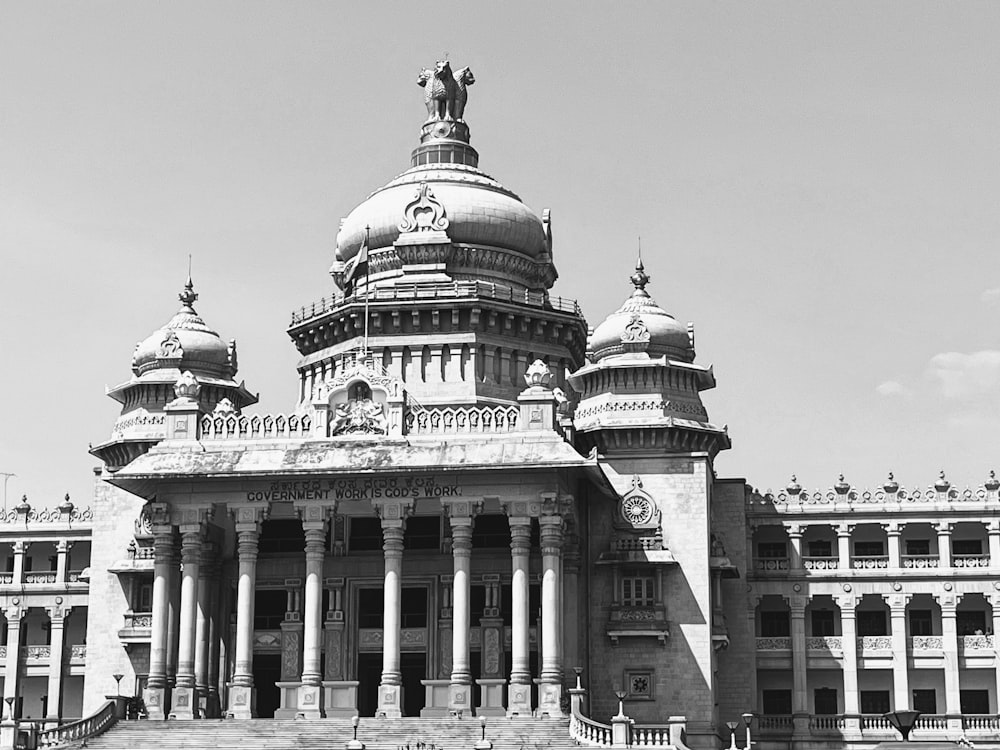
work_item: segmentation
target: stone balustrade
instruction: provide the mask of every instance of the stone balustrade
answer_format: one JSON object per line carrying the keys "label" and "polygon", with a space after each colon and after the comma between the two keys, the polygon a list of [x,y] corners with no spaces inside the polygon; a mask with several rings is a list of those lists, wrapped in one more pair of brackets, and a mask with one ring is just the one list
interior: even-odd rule
{"label": "stone balustrade", "polygon": [[409,413],[406,418],[407,434],[491,434],[512,432],[518,430],[519,408],[515,406],[501,406],[483,407],[427,408],[415,413]]}
{"label": "stone balustrade", "polygon": [[312,437],[312,418],[309,414],[245,415],[227,414],[229,415],[206,415],[201,418],[199,439],[204,441],[213,440],[231,440],[240,439],[247,440],[280,438],[289,439]]}

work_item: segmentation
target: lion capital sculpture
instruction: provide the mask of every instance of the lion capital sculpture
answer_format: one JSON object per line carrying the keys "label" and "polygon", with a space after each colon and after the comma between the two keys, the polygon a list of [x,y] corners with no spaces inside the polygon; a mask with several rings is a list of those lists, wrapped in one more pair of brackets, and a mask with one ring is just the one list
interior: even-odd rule
{"label": "lion capital sculpture", "polygon": [[470,68],[465,67],[456,72],[452,71],[449,61],[437,61],[434,69],[424,69],[418,74],[417,83],[425,89],[425,103],[428,114],[428,122],[437,120],[462,121],[467,100],[467,87],[474,83],[475,79]]}

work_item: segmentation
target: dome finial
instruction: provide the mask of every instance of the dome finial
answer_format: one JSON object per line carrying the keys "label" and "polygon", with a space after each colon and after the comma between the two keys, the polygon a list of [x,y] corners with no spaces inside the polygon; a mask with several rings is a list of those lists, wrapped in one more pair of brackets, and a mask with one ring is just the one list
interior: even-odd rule
{"label": "dome finial", "polygon": [[630,280],[635,288],[632,296],[648,296],[644,289],[651,279],[645,272],[641,256],[641,239],[640,237],[639,253],[634,273],[630,276]]}
{"label": "dome finial", "polygon": [[183,290],[178,296],[185,310],[194,313],[192,305],[198,299],[198,295],[194,291],[191,270],[191,255],[189,254],[189,269],[187,280]]}

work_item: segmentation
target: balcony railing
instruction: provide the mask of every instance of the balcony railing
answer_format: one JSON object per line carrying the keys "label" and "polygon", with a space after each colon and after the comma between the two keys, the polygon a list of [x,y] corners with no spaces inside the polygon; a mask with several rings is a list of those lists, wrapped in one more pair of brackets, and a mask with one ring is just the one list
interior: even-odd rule
{"label": "balcony railing", "polygon": [[822,732],[839,731],[845,727],[845,717],[841,715],[810,715],[809,726],[810,730],[822,733]]}
{"label": "balcony railing", "polygon": [[839,558],[831,556],[807,556],[802,558],[804,568],[807,570],[819,571],[828,570],[835,570],[839,568]]}
{"label": "balcony railing", "polygon": [[852,559],[852,568],[858,570],[888,569],[889,556],[879,556],[857,556]]}
{"label": "balcony railing", "polygon": [[762,715],[757,718],[759,731],[763,733],[790,733],[793,729],[793,719],[792,715]]}
{"label": "balcony railing", "polygon": [[791,637],[756,637],[756,648],[758,651],[791,650]]}
{"label": "balcony railing", "polygon": [[994,635],[972,635],[961,637],[960,645],[964,651],[994,650]]}
{"label": "balcony railing", "polygon": [[929,636],[914,636],[910,638],[910,648],[913,651],[943,650],[943,637],[939,635],[933,635]]}
{"label": "balcony railing", "polygon": [[857,638],[857,648],[862,651],[892,651],[892,638],[888,635],[881,636],[861,636]]}
{"label": "balcony railing", "polygon": [[902,567],[908,569],[921,569],[938,568],[940,563],[939,555],[904,555],[902,558]]}
{"label": "balcony railing", "polygon": [[53,584],[57,582],[57,571],[40,571],[36,572],[24,572],[24,584]]}
{"label": "balcony railing", "polygon": [[973,555],[953,555],[951,563],[953,568],[986,568],[990,567],[990,555],[978,554]]}
{"label": "balcony railing", "polygon": [[995,732],[1000,731],[1000,716],[994,715],[987,715],[965,715],[962,717],[963,729],[968,730],[973,730],[990,731]]}
{"label": "balcony railing", "polygon": [[[864,736],[874,738],[896,737],[896,731],[883,714],[861,714],[856,717],[842,714],[826,715],[813,714],[808,717],[809,732],[815,736],[840,735],[851,728],[854,720]],[[947,716],[939,714],[923,714],[917,719],[914,729],[917,738],[958,739],[949,735],[957,733],[954,726],[949,727]],[[961,716],[961,732],[971,732],[980,738],[986,737],[993,738],[1000,736],[1000,716],[993,714],[966,714]],[[793,730],[793,715],[763,715],[756,718],[758,732],[762,737],[786,735]]]}
{"label": "balcony railing", "polygon": [[843,651],[842,636],[813,636],[806,639],[808,650],[827,651]]}
{"label": "balcony railing", "polygon": [[783,571],[789,571],[789,558],[756,558],[755,563],[755,569],[758,571],[768,572]]}

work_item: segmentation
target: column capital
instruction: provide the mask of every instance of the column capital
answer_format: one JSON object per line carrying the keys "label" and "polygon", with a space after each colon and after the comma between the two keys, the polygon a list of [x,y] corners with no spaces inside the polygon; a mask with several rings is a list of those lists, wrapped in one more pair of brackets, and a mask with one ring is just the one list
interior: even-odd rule
{"label": "column capital", "polygon": [[897,616],[905,615],[905,611],[906,607],[912,598],[912,594],[907,593],[891,594],[886,599],[890,609],[890,614]]}
{"label": "column capital", "polygon": [[178,526],[182,533],[186,530],[192,530],[197,527],[200,527],[214,518],[214,506],[210,505],[198,505],[196,506],[188,506],[174,509],[171,515],[171,521],[174,525]]}
{"label": "column capital", "polygon": [[789,600],[789,607],[791,618],[804,618],[807,604],[806,598],[801,596],[792,596]]}
{"label": "column capital", "polygon": [[1000,519],[991,519],[986,522],[987,533],[990,535],[1000,535]]}
{"label": "column capital", "polygon": [[881,524],[882,529],[886,532],[887,536],[899,536],[902,532],[902,524],[897,521],[891,521],[886,523]]}
{"label": "column capital", "polygon": [[851,618],[855,618],[855,609],[860,601],[860,597],[853,593],[837,594],[833,597],[835,602],[839,607],[842,618],[846,616]]}
{"label": "column capital", "polygon": [[474,500],[459,498],[452,498],[446,499],[442,498],[441,503],[442,507],[452,526],[471,524],[472,519],[482,512],[483,504],[483,499]]}
{"label": "column capital", "polygon": [[65,618],[69,616],[73,610],[73,606],[64,606],[61,602],[45,608],[50,620],[50,625],[55,626],[62,627],[64,623]]}
{"label": "column capital", "polygon": [[401,529],[405,524],[405,520],[413,513],[414,507],[414,501],[411,497],[401,499],[376,499],[372,500],[372,505],[377,515],[381,521],[383,529],[387,528],[393,524],[398,523]]}
{"label": "column capital", "polygon": [[9,625],[10,623],[15,621],[19,622],[23,618],[26,613],[26,608],[19,606],[14,599],[15,603],[11,606],[7,607],[3,609],[5,617]]}
{"label": "column capital", "polygon": [[800,540],[803,535],[804,531],[803,525],[796,523],[789,524],[785,524],[785,530],[790,539],[796,538]]}
{"label": "column capital", "polygon": [[835,526],[836,533],[838,537],[849,537],[855,528],[855,524],[844,523],[840,523]]}
{"label": "column capital", "polygon": [[56,546],[57,552],[62,553],[68,552],[72,548],[74,543],[73,540],[62,539],[57,542]]}
{"label": "column capital", "polygon": [[230,505],[228,510],[236,525],[237,531],[244,530],[249,531],[251,527],[259,529],[259,524],[268,517],[269,510],[267,505],[262,503],[239,503]]}
{"label": "column capital", "polygon": [[940,606],[942,617],[955,618],[958,601],[958,597],[953,593],[944,593],[934,594],[933,596]]}
{"label": "column capital", "polygon": [[303,523],[304,529],[306,523],[320,523],[324,524],[337,513],[338,502],[336,500],[323,502],[311,501],[298,501],[293,504],[297,514]]}
{"label": "column capital", "polygon": [[938,536],[950,535],[952,532],[954,523],[946,521],[942,521],[934,524]]}
{"label": "column capital", "polygon": [[10,544],[14,555],[20,554],[24,554],[31,544],[29,541],[18,540]]}

